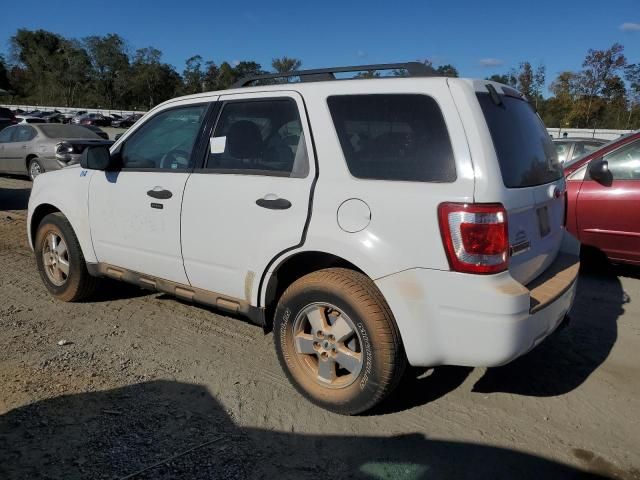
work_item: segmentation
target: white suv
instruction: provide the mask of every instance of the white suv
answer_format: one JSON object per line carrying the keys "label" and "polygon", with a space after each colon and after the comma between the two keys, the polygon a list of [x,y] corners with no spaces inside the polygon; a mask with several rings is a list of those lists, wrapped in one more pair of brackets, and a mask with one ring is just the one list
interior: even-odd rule
{"label": "white suv", "polygon": [[[575,244],[564,240],[565,182],[552,142],[537,114],[515,89],[489,81],[439,77],[416,64],[395,64],[296,72],[297,84],[271,76],[251,80],[232,90],[194,95],[170,100],[153,109],[109,149],[92,146],[84,152],[81,164],[37,177],[29,203],[28,233],[42,279],[53,296],[68,302],[88,297],[102,275],[243,315],[272,331],[279,360],[290,381],[309,400],[337,413],[352,414],[366,411],[390,393],[400,379],[407,362],[415,366],[457,365],[497,367],[532,349],[561,323],[573,301],[579,264]],[[335,72],[404,69],[405,75],[368,79],[335,80]]]}

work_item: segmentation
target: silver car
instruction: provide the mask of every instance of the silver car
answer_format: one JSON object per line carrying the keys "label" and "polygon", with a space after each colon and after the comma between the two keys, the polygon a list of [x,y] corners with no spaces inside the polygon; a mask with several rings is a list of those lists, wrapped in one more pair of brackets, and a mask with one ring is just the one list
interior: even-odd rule
{"label": "silver car", "polygon": [[71,164],[78,163],[83,150],[89,145],[103,144],[110,145],[111,141],[104,140],[96,134],[83,126],[74,125],[48,124],[21,124],[5,128],[0,131],[0,173],[6,173],[22,175],[26,174],[33,180],[37,175],[46,171],[59,169]]}

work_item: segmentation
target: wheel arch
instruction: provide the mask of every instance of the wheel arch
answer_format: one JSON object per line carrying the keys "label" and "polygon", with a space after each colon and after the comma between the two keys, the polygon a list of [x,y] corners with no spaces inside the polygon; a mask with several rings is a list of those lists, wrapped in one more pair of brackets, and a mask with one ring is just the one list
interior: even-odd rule
{"label": "wheel arch", "polygon": [[30,246],[35,249],[35,240],[37,229],[43,218],[52,213],[61,212],[60,208],[48,203],[44,203],[37,206],[34,210],[30,220],[29,228],[29,232]]}
{"label": "wheel arch", "polygon": [[88,222],[74,214],[73,208],[66,209],[61,207],[58,203],[49,201],[38,204],[33,210],[28,220],[28,235],[31,248],[35,250],[35,240],[37,229],[43,218],[52,213],[58,212],[64,215],[67,220],[70,224],[73,231],[77,238],[84,257],[87,263],[93,263],[97,261],[94,252],[89,231]]}
{"label": "wheel arch", "polygon": [[27,156],[25,160],[25,170],[28,174],[29,172],[29,164],[31,161],[32,160],[37,158],[39,157],[35,154],[32,153],[28,155]]}
{"label": "wheel arch", "polygon": [[337,267],[346,268],[367,275],[363,270],[353,263],[337,255],[322,251],[313,250],[298,252],[280,260],[274,269],[265,273],[259,299],[265,310],[265,328],[270,329],[272,325],[273,314],[278,301],[288,286],[305,275],[321,269]]}

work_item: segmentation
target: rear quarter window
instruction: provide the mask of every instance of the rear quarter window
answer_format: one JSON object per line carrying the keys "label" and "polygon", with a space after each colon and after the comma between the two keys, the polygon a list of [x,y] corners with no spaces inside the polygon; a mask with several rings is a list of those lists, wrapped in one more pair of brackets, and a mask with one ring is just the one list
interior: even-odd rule
{"label": "rear quarter window", "polygon": [[329,108],[349,171],[355,177],[365,179],[428,182],[453,182],[456,178],[454,159],[451,143],[442,113],[436,101],[429,96],[417,94],[373,94],[369,95],[348,95],[332,96],[327,99]]}
{"label": "rear quarter window", "polygon": [[477,93],[477,97],[481,107],[489,129],[499,164],[504,185],[509,188],[517,188],[535,186],[552,182],[562,177],[562,167],[555,148],[541,120],[530,105],[524,100],[505,95],[499,95],[502,102],[499,106],[492,99],[489,93]]}

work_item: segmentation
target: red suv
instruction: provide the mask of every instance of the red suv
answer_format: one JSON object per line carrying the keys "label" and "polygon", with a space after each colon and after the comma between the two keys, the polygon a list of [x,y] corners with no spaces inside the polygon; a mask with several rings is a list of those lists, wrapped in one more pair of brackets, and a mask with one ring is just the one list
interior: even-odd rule
{"label": "red suv", "polygon": [[600,149],[565,166],[565,174],[567,178],[567,229],[582,242],[583,246],[592,247],[601,251],[613,262],[640,265],[640,163],[640,131],[608,143]]}

